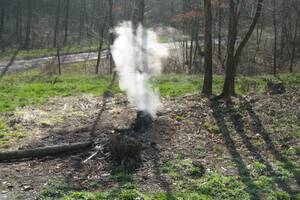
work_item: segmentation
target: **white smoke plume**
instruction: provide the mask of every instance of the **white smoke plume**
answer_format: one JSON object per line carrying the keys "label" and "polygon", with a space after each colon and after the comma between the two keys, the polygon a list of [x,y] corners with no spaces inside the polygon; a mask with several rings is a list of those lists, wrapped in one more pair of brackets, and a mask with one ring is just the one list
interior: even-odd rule
{"label": "white smoke plume", "polygon": [[159,95],[158,91],[153,89],[149,81],[152,76],[160,74],[162,66],[161,59],[168,56],[168,49],[163,45],[158,42],[157,35],[153,30],[147,29],[139,25],[135,31],[131,22],[124,22],[114,29],[117,36],[114,43],[111,48],[113,58],[115,62],[117,71],[119,75],[119,85],[121,90],[125,91],[131,104],[137,107],[138,110],[148,112],[151,116],[155,118],[160,105]]}

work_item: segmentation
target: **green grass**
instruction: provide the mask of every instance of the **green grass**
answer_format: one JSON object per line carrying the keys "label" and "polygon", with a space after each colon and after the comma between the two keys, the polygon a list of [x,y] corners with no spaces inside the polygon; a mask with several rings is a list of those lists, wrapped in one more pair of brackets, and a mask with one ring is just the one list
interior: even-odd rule
{"label": "green grass", "polygon": [[[105,76],[85,75],[84,67],[82,67],[82,64],[75,63],[65,68],[62,74],[68,74],[59,77],[55,76],[50,77],[43,74],[41,69],[37,69],[5,76],[3,80],[0,81],[0,112],[12,111],[17,107],[42,103],[46,101],[49,97],[60,96],[74,96],[84,94],[101,95],[106,90],[111,78],[110,76]],[[201,90],[203,81],[202,77],[194,75],[163,75],[153,79],[154,86],[159,88],[160,94],[164,97],[174,97],[188,94],[197,93]],[[260,76],[256,77],[238,77],[236,86],[238,95],[246,94],[249,92],[259,92],[264,90],[266,83],[266,76]],[[287,90],[299,86],[300,84],[300,74],[296,75],[283,75],[279,77],[286,83]],[[213,91],[216,95],[220,93],[223,85],[223,76],[214,76],[213,85]],[[114,92],[121,92],[116,84],[113,88]]]}
{"label": "green grass", "polygon": [[0,148],[4,148],[8,147],[10,142],[11,142],[15,139],[19,139],[25,137],[24,133],[18,130],[13,130],[15,131],[10,130],[2,118],[0,118]]}
{"label": "green grass", "polygon": [[[126,184],[120,187],[109,189],[105,191],[76,191],[62,182],[53,182],[38,193],[39,199],[44,200],[56,199],[67,200],[134,200],[138,199],[151,200],[223,200],[247,200],[251,198],[246,185],[241,181],[242,179],[236,176],[224,176],[211,172],[200,178],[196,179],[188,179],[184,176],[184,186],[179,189],[173,188],[168,192],[157,192],[153,191],[141,192],[138,187],[132,184]],[[272,178],[264,176],[260,176],[254,182],[254,187],[249,189],[254,193],[259,194],[261,198],[266,200],[279,199],[287,200],[291,199],[291,195],[279,189],[276,189],[272,183]],[[174,184],[180,184],[180,179],[171,181]]]}

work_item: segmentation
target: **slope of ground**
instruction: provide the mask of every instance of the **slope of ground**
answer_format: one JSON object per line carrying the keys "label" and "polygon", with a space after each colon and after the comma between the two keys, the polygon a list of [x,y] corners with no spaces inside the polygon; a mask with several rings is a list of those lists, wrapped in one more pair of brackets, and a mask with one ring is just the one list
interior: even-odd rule
{"label": "slope of ground", "polygon": [[[162,101],[162,108],[152,128],[140,136],[144,139],[145,147],[142,153],[140,166],[133,164],[126,167],[114,165],[111,161],[108,154],[101,152],[95,157],[86,163],[81,162],[94,153],[94,149],[71,156],[63,155],[53,158],[36,159],[20,162],[0,163],[0,199],[161,199],[299,199],[300,155],[300,91],[298,85],[285,94],[271,96],[265,93],[251,94],[236,98],[231,103],[219,102],[208,99],[200,95],[190,95],[174,97],[165,97]],[[0,126],[0,131],[12,134],[20,134],[17,140],[6,145],[7,149],[28,148],[88,140],[93,126],[98,140],[102,141],[118,129],[129,128],[135,119],[135,110],[128,103],[125,97],[120,95],[108,99],[105,105],[101,98],[86,95],[77,97],[55,97],[50,99],[42,104],[20,108],[2,115],[3,122]]]}

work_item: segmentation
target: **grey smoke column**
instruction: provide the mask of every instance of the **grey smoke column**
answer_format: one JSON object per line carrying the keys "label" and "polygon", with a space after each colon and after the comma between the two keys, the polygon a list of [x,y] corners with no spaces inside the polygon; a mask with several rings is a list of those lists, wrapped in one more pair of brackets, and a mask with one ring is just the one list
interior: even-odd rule
{"label": "grey smoke column", "polygon": [[168,52],[167,48],[157,42],[157,36],[155,32],[140,25],[138,27],[134,27],[131,22],[122,22],[115,30],[117,37],[111,48],[113,57],[116,65],[116,69],[120,78],[119,83],[121,90],[125,91],[130,102],[140,111],[144,111],[148,113],[153,117],[155,117],[160,104],[158,91],[153,90],[149,82],[152,76],[160,74],[162,65],[160,60],[168,56]]}

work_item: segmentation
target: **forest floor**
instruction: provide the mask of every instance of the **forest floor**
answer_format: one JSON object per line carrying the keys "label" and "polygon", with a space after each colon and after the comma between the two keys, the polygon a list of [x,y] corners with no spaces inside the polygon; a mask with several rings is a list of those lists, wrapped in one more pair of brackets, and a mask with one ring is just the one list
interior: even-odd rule
{"label": "forest floor", "polygon": [[[197,94],[184,95],[162,98],[162,107],[152,127],[141,135],[145,144],[140,163],[129,168],[115,165],[104,152],[85,163],[81,163],[95,151],[94,149],[76,154],[15,162],[0,163],[0,199],[75,199],[158,199],[162,200],[173,199],[300,199],[300,85],[296,86],[282,95],[270,95],[264,92],[252,93],[235,98],[229,103],[213,100]],[[89,95],[83,95],[67,97],[52,97],[40,104],[23,106],[1,114],[0,133],[1,129],[13,135],[15,139],[2,145],[2,150],[22,149],[89,140],[92,126],[96,125],[97,140],[103,140],[118,129],[130,128],[137,114],[121,93],[107,99],[107,103],[103,103],[102,98]]]}

